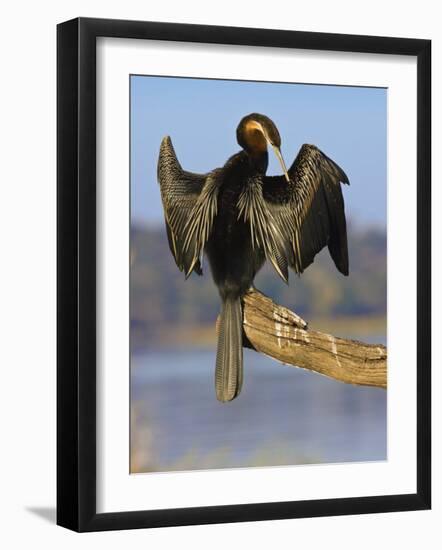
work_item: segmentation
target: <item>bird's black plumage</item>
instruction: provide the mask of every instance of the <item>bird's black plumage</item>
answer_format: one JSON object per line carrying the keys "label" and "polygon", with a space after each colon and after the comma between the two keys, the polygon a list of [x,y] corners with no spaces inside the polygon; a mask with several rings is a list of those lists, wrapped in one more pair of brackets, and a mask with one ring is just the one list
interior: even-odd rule
{"label": "bird's black plumage", "polygon": [[[167,234],[171,251],[178,267],[188,277],[193,271],[202,275],[202,255],[207,254],[214,281],[218,288],[222,303],[219,326],[215,381],[217,398],[221,401],[230,401],[240,393],[243,377],[242,338],[242,297],[252,285],[255,275],[268,259],[283,280],[288,282],[288,267],[300,274],[312,263],[316,254],[327,245],[336,266],[341,273],[348,276],[348,255],[346,225],[341,183],[349,183],[346,175],[338,165],[313,145],[303,145],[291,167],[287,171],[280,152],[281,141],[277,128],[268,117],[254,113],[243,118],[237,129],[237,139],[243,150],[229,158],[223,167],[206,174],[196,174],[182,170],[169,137],[164,138],[161,145],[158,166],[158,177],[164,209]],[[284,170],[284,176],[266,176],[268,161],[267,144],[274,148]]]}

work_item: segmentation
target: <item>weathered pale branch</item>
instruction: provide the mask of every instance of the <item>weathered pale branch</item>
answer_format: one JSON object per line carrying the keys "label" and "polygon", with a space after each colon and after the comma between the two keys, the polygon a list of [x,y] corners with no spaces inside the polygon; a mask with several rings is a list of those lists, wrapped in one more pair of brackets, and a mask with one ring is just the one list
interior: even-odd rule
{"label": "weathered pale branch", "polygon": [[243,326],[246,337],[244,345],[285,364],[308,369],[346,383],[387,388],[387,351],[385,346],[368,344],[353,340],[344,339],[320,332],[308,329],[306,323],[294,313],[286,308],[276,304],[257,290],[251,290],[244,296],[243,311],[244,315]]}

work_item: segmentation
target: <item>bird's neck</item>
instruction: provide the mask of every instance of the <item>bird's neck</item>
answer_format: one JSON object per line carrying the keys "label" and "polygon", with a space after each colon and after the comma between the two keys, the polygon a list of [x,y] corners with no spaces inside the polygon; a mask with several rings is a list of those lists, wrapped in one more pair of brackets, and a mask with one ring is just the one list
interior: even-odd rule
{"label": "bird's neck", "polygon": [[259,154],[246,152],[245,150],[242,150],[230,157],[224,166],[226,173],[230,173],[230,172],[246,174],[249,176],[254,174],[265,175],[268,165],[268,155],[267,151],[262,152]]}
{"label": "bird's neck", "polygon": [[253,170],[262,175],[265,175],[268,167],[268,151],[266,150],[264,151],[259,151],[245,152],[249,165]]}

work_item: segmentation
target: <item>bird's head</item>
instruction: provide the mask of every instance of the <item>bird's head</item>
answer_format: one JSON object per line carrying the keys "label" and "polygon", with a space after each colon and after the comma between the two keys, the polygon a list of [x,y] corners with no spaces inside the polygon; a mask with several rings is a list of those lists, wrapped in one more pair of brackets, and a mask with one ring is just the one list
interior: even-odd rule
{"label": "bird's head", "polygon": [[240,145],[250,157],[255,158],[267,153],[268,144],[272,147],[282,167],[286,180],[290,181],[285,163],[280,150],[281,144],[281,139],[277,127],[271,119],[264,115],[256,113],[252,113],[242,118],[237,128],[237,140]]}

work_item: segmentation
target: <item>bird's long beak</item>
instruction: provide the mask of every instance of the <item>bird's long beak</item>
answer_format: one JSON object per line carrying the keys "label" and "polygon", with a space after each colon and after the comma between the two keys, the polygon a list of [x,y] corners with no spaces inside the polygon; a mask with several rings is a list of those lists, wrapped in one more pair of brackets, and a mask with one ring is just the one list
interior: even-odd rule
{"label": "bird's long beak", "polygon": [[272,144],[272,147],[280,163],[284,173],[284,175],[288,183],[290,183],[290,180],[286,166],[280,150],[278,147]]}

